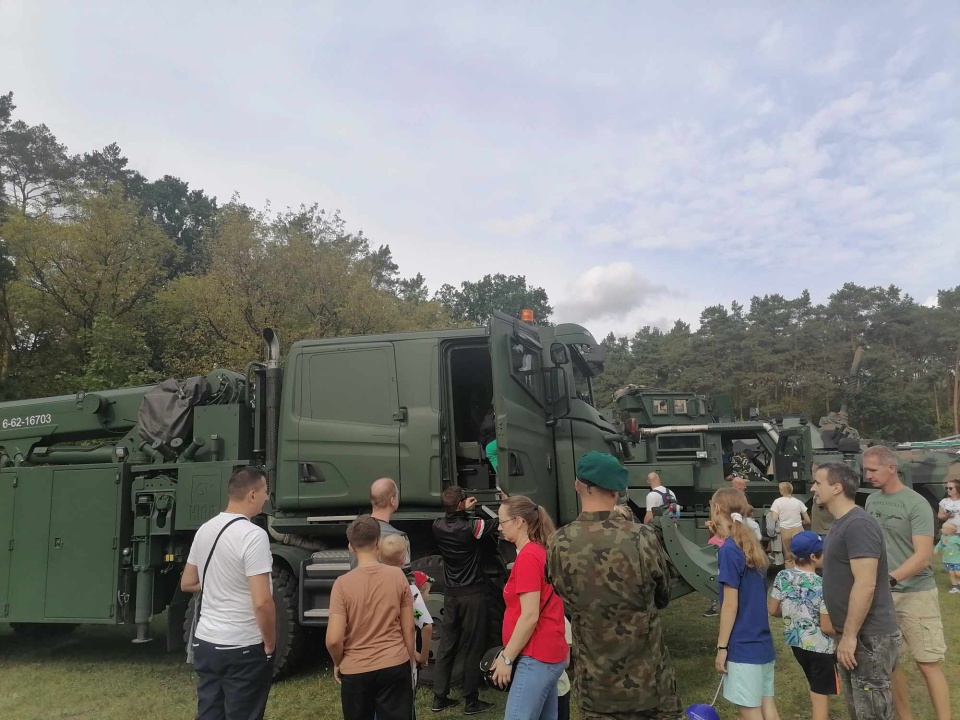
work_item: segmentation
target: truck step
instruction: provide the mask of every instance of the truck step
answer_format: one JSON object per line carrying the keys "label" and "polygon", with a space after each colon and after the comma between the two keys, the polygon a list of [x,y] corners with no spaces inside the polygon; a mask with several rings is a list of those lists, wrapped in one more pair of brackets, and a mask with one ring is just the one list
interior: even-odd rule
{"label": "truck step", "polygon": [[332,562],[328,563],[314,563],[306,566],[305,570],[309,573],[332,572],[344,573],[350,571],[350,564],[341,562]]}
{"label": "truck step", "polygon": [[303,614],[305,618],[315,618],[329,619],[329,609],[312,609],[304,612]]}

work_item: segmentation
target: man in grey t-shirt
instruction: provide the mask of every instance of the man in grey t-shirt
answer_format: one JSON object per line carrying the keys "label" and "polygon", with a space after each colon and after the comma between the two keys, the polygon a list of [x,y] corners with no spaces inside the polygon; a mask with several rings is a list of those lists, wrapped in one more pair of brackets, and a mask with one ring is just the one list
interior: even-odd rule
{"label": "man in grey t-shirt", "polygon": [[[395,481],[390,478],[379,478],[372,483],[370,488],[371,510],[371,515],[379,524],[382,539],[392,535],[399,535],[407,541],[407,553],[402,569],[409,583],[414,583],[411,565],[411,553],[408,535],[394,526],[389,522],[399,506],[399,489]],[[356,567],[356,555],[351,554],[350,559],[351,569]]]}
{"label": "man in grey t-shirt", "polygon": [[888,578],[885,542],[880,524],[854,502],[861,479],[844,463],[827,463],[818,468],[814,475],[813,500],[822,506],[835,518],[824,548],[823,597],[832,623],[839,633],[837,652],[839,672],[850,717],[854,720],[892,720],[894,707],[891,680],[899,656],[900,640]]}

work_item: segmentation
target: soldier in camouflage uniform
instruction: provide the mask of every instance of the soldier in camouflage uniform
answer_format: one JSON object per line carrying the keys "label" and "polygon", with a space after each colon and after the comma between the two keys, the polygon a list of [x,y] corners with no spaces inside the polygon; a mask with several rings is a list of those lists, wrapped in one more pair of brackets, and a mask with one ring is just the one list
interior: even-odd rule
{"label": "soldier in camouflage uniform", "polygon": [[592,451],[578,461],[576,487],[583,510],[575,521],[557,531],[547,550],[547,575],[572,617],[574,682],[581,720],[673,720],[684,717],[674,672],[664,639],[660,611],[669,601],[669,564],[654,529],[612,512],[627,483],[627,471],[615,457]]}

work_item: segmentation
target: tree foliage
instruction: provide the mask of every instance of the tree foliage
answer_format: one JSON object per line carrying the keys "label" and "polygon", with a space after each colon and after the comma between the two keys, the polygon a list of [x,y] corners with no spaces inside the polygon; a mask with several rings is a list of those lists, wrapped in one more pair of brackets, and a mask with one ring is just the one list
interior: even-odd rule
{"label": "tree foliage", "polygon": [[492,275],[487,275],[478,281],[464,281],[458,289],[448,284],[443,285],[434,297],[445,306],[454,320],[460,323],[479,325],[485,324],[494,312],[502,312],[518,317],[524,309],[531,309],[538,322],[548,321],[553,309],[549,304],[547,294],[542,287],[528,288],[525,276],[509,276],[499,273]]}
{"label": "tree foliage", "polygon": [[[768,416],[777,412],[798,413],[814,421],[847,403],[853,424],[868,435],[894,440],[923,439],[960,432],[960,385],[960,288],[940,292],[938,308],[923,307],[896,287],[864,287],[848,282],[820,305],[813,305],[807,292],[792,300],[776,294],[752,298],[748,311],[734,301],[729,309],[721,305],[704,308],[696,333],[679,320],[668,332],[645,326],[631,338],[609,335],[603,342],[608,354],[607,370],[596,387],[603,404],[611,403],[613,390],[628,383],[711,394],[728,394],[743,418],[755,409]],[[848,376],[857,346],[866,348],[862,367],[853,378]]]}
{"label": "tree foliage", "polygon": [[72,188],[77,166],[76,159],[68,156],[66,149],[56,138],[46,125],[30,126],[18,119],[0,132],[0,174],[7,200],[22,213],[34,216],[42,216],[61,205]]}
{"label": "tree foliage", "polygon": [[[516,315],[529,308],[541,324],[553,314],[546,292],[519,275],[493,274],[431,293],[423,276],[401,277],[389,246],[375,244],[338,214],[312,204],[277,212],[248,206],[235,197],[225,205],[173,174],[151,180],[133,168],[117,143],[72,156],[45,124],[30,126],[14,116],[13,93],[0,94],[0,398],[24,398],[152,382],[165,377],[203,373],[219,365],[240,370],[260,355],[260,331],[273,326],[286,346],[300,339],[484,324],[495,311]],[[642,327],[630,336],[606,336],[607,364],[595,387],[601,405],[611,404],[614,389],[628,383],[730,396],[744,418],[756,407],[763,413],[796,412],[814,420],[845,403],[862,433],[893,439],[922,439],[960,432],[960,286],[940,291],[938,307],[922,307],[896,287],[864,287],[848,282],[819,305],[805,292],[793,299],[776,294],[753,297],[747,306],[735,303],[704,308],[697,330],[679,319],[671,328]],[[855,351],[861,344],[867,351],[856,379],[846,377]]]}

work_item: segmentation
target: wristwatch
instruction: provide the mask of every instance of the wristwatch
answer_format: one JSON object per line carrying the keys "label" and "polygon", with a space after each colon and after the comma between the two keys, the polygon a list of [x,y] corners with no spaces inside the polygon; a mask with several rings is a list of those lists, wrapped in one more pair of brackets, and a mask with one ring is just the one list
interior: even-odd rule
{"label": "wristwatch", "polygon": [[503,654],[501,654],[501,659],[502,659],[505,666],[511,666],[513,661],[510,658]]}
{"label": "wristwatch", "polygon": [[894,587],[898,584],[898,580],[891,575],[889,575],[890,587]]}

